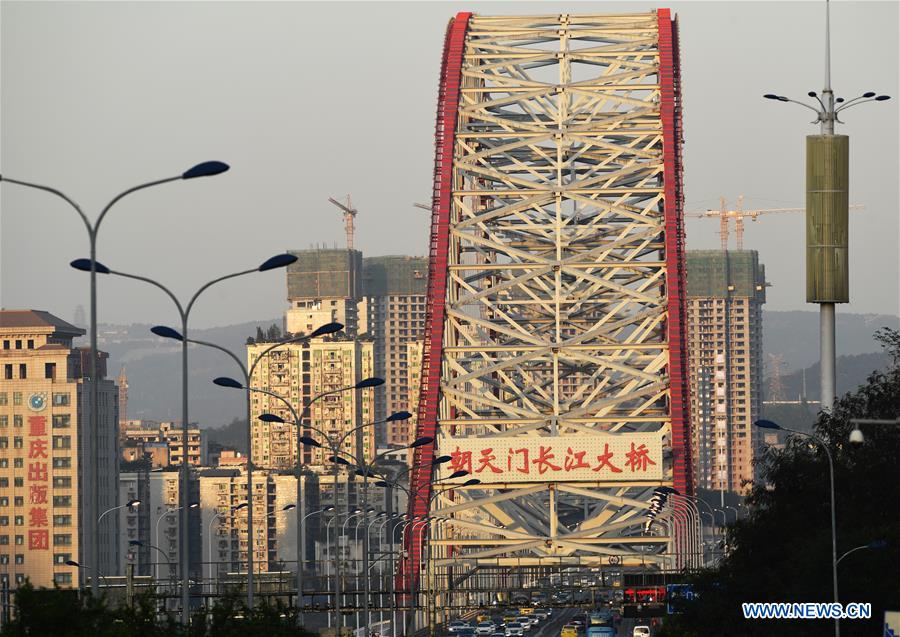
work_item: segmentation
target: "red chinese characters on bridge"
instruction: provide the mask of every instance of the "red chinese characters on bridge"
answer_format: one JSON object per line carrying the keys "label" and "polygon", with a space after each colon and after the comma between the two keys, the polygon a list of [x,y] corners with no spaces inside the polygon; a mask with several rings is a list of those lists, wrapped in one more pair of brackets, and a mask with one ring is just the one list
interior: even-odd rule
{"label": "red chinese characters on bridge", "polygon": [[[648,447],[646,443],[629,440],[616,444],[582,441],[581,445],[571,437],[560,437],[553,439],[539,439],[509,438],[500,440],[486,439],[473,439],[450,450],[449,473],[463,471],[486,480],[496,476],[497,480],[524,480],[523,476],[544,479],[556,477],[563,479],[599,479],[618,476],[655,477],[662,449],[657,445]],[[481,448],[468,449],[469,444]]]}
{"label": "red chinese characters on bridge", "polygon": [[28,453],[27,476],[29,483],[29,504],[32,505],[28,513],[28,529],[27,533],[29,550],[49,550],[49,524],[47,503],[47,498],[49,478],[47,418],[43,416],[30,416],[28,420]]}

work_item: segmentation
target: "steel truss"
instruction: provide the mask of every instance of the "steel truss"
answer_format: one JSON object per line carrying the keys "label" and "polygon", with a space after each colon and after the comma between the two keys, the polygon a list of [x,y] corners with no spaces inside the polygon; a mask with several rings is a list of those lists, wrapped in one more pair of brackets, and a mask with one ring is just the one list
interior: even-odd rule
{"label": "steel truss", "polygon": [[[486,567],[663,566],[672,538],[642,535],[652,489],[665,485],[690,493],[687,381],[684,359],[684,285],[677,24],[666,9],[644,14],[493,17],[460,14],[447,29],[439,98],[428,312],[418,435],[436,436],[435,446],[416,449],[410,514],[438,518],[409,534],[403,574],[417,580],[424,562],[423,533],[430,533],[428,565],[445,581],[462,585],[471,574]],[[627,432],[656,432],[664,441],[662,479],[648,480],[627,472],[604,480],[501,481],[489,470],[474,475],[483,484],[432,494],[430,463],[435,454],[450,454],[463,439],[511,437],[552,441],[561,436],[593,437]]]}

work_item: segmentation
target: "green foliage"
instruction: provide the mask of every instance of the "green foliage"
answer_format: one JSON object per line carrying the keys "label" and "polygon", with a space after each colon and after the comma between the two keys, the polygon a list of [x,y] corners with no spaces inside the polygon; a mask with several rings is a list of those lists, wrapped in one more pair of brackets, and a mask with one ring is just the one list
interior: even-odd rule
{"label": "green foliage", "polygon": [[14,620],[0,630],[0,637],[244,637],[250,635],[264,635],[268,637],[313,637],[313,633],[297,627],[295,612],[281,603],[259,605],[250,613],[237,597],[222,598],[207,612],[197,612],[192,618],[191,625],[185,630],[172,615],[157,612],[160,602],[151,595],[136,597],[132,607],[110,607],[104,598],[94,598],[89,591],[83,591],[80,600],[77,591],[60,589],[37,589],[27,583],[16,591]]}
{"label": "green foliage", "polygon": [[[740,602],[833,602],[832,586],[829,471],[826,454],[806,438],[793,437],[783,452],[769,450],[761,460],[764,482],[754,487],[747,499],[753,515],[729,527],[732,550],[717,568],[694,577],[697,600],[685,604],[684,612],[667,620],[660,637],[691,637],[709,634],[710,627],[728,627],[728,636],[829,635],[834,621],[800,620],[743,620]],[[900,456],[900,428],[888,426],[862,426],[867,440],[862,446],[849,444],[850,418],[895,419],[900,413],[900,333],[885,329],[879,338],[896,364],[887,370],[871,373],[866,384],[839,400],[831,415],[820,414],[813,432],[825,441],[834,458],[838,555],[876,540],[888,540],[887,550],[861,550],[849,556],[839,564],[839,601],[872,603],[872,620],[842,620],[841,627],[843,637],[878,634],[885,609],[900,609],[900,519],[897,506],[900,499],[897,460]],[[786,427],[799,428],[795,422],[780,422]]]}

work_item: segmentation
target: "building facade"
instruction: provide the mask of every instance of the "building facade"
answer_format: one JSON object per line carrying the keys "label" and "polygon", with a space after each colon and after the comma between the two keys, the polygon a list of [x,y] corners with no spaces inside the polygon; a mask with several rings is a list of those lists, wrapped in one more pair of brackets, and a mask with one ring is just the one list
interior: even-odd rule
{"label": "building facade", "polygon": [[[374,375],[374,347],[372,341],[359,338],[352,340],[317,340],[306,343],[290,343],[267,354],[256,367],[251,384],[275,393],[288,400],[298,415],[304,414],[304,405],[314,397],[347,387]],[[324,443],[322,431],[330,437],[344,437],[342,448],[347,459],[357,458],[364,462],[372,461],[375,449],[374,427],[366,427],[350,435],[352,430],[375,420],[374,389],[332,393],[313,403],[304,420],[312,425],[301,433]],[[297,431],[291,411],[279,399],[253,391],[251,400],[252,456],[254,466],[276,470],[290,470],[297,466]],[[331,465],[324,460],[332,454],[326,447],[301,446],[302,465],[320,473]],[[253,363],[270,344],[248,344],[248,364]],[[269,423],[258,420],[261,413],[273,413],[283,418],[286,423]]]}
{"label": "building facade", "polygon": [[[150,420],[131,420],[123,422],[119,434],[123,461],[137,461],[149,456],[153,468],[164,468],[170,465],[180,465],[183,457],[183,433],[180,423],[166,422],[158,422]],[[188,461],[191,466],[198,467],[205,466],[207,459],[207,441],[205,432],[195,425],[188,428]]]}
{"label": "building facade", "polygon": [[[116,506],[118,489],[117,392],[115,384],[105,378],[106,356],[103,352],[97,362],[99,385],[99,432],[90,431],[92,411],[89,350],[73,347],[73,340],[85,332],[45,311],[26,310],[20,311],[0,311],[0,498],[0,579],[12,588],[28,579],[36,586],[77,586],[80,574],[64,562],[71,560],[89,564],[107,574],[118,566],[117,516],[106,516],[100,528],[100,556],[92,557],[85,522]],[[97,507],[90,506],[94,476],[99,476],[100,500]],[[93,461],[96,448],[99,464]]]}
{"label": "building facade", "polygon": [[687,251],[687,317],[691,399],[693,458],[696,484],[699,488],[746,493],[755,477],[753,463],[759,443],[759,435],[752,424],[760,415],[762,395],[762,305],[765,301],[765,272],[756,251]]}
{"label": "building facade", "polygon": [[[375,349],[375,375],[385,379],[385,389],[376,397],[376,417],[381,420],[388,415],[402,411],[414,412],[414,407],[411,403],[409,381],[410,365],[408,344],[421,343],[424,336],[425,317],[427,298],[428,260],[423,257],[399,256],[367,257],[363,259],[364,294],[366,298],[366,331],[374,337]],[[414,434],[414,420],[391,422],[381,440],[389,445],[405,445],[412,442]]]}

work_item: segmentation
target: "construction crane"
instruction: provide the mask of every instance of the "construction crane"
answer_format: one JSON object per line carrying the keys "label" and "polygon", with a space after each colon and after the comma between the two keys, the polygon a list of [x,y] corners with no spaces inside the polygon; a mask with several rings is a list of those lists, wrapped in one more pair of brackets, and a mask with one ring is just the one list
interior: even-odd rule
{"label": "construction crane", "polygon": [[[705,218],[718,217],[720,224],[719,232],[722,251],[728,250],[729,226],[730,220],[734,218],[735,224],[736,245],[738,250],[743,250],[744,219],[748,217],[755,222],[760,215],[778,213],[794,213],[805,212],[805,208],[778,208],[743,210],[744,195],[740,195],[737,200],[734,209],[728,209],[726,199],[721,197],[719,210],[709,209],[705,211],[686,212],[684,216],[694,218]],[[863,209],[864,205],[850,205],[849,209],[854,210]]]}
{"label": "construction crane", "polygon": [[346,196],[346,205],[333,198],[327,200],[342,210],[345,226],[347,249],[354,250],[354,235],[355,231],[354,220],[358,211],[352,205],[351,197],[348,193]]}

